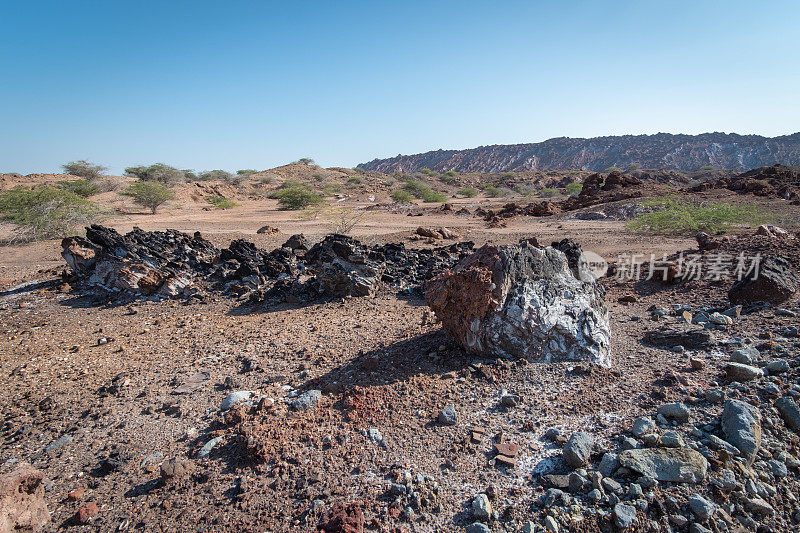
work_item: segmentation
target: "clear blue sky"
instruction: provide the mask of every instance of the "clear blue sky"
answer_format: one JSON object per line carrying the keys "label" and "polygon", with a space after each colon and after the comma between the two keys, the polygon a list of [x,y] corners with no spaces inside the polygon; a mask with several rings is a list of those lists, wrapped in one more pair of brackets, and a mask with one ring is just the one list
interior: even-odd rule
{"label": "clear blue sky", "polygon": [[183,168],[264,169],[307,156],[326,166],[351,166],[370,159],[442,148],[465,148],[488,144],[534,142],[557,136],[585,137],[609,134],[718,131],[778,135],[800,131],[800,3],[796,1],[551,1],[359,2],[121,1],[0,1],[3,29],[0,33],[0,171],[55,171],[66,161],[83,158],[110,166],[115,173],[130,165],[161,161]]}

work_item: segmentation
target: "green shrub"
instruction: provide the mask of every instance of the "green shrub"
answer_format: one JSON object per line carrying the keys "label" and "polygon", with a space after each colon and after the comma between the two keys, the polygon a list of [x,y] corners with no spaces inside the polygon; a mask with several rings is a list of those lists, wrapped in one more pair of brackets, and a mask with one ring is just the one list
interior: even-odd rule
{"label": "green shrub", "polygon": [[190,169],[184,169],[179,172],[182,172],[184,176],[184,180],[187,181],[198,181],[201,179],[194,170]]}
{"label": "green shrub", "polygon": [[502,194],[501,190],[495,186],[490,184],[486,184],[483,188],[486,195],[490,198],[499,198]]}
{"label": "green shrub", "polygon": [[476,197],[478,193],[476,189],[468,187],[457,190],[457,194],[468,198],[472,198]]}
{"label": "green shrub", "polygon": [[238,206],[238,204],[227,198],[220,196],[207,196],[206,201],[214,207],[218,209],[226,210]]}
{"label": "green shrub", "polygon": [[403,189],[395,190],[391,195],[391,197],[395,203],[404,204],[412,203],[415,197],[408,191]]}
{"label": "green shrub", "polygon": [[347,183],[350,184],[355,185],[359,185],[362,183],[362,179],[360,177],[356,176],[351,176],[353,177],[348,178]]}
{"label": "green shrub", "polygon": [[232,175],[226,171],[217,169],[213,170],[203,171],[199,173],[199,179],[203,181],[228,181],[231,179]]}
{"label": "green shrub", "polygon": [[707,171],[714,170],[715,167],[710,165],[704,165],[706,166],[701,166],[699,170],[703,171]]}
{"label": "green shrub", "polygon": [[638,163],[631,163],[626,167],[625,171],[626,173],[633,172],[637,170],[639,170],[640,166]]}
{"label": "green shrub", "polygon": [[516,179],[517,175],[516,172],[510,171],[509,171],[502,174],[502,178],[510,180],[511,179]]}
{"label": "green shrub", "polygon": [[417,198],[422,198],[426,190],[430,190],[426,186],[421,184],[415,180],[409,178],[403,186],[403,190],[407,191],[412,195]]}
{"label": "green shrub", "polygon": [[514,192],[523,196],[531,196],[536,192],[536,188],[534,186],[527,184],[522,184],[514,187]]}
{"label": "green shrub", "polygon": [[628,229],[639,230],[644,230],[656,233],[673,234],[692,234],[702,231],[712,233],[723,231],[734,225],[756,225],[771,222],[773,217],[756,206],[752,205],[741,205],[726,203],[708,203],[696,202],[671,196],[667,196],[642,203],[644,207],[656,208],[655,211],[641,214],[627,224]]}
{"label": "green shrub", "polygon": [[310,189],[306,186],[298,183],[294,183],[287,187],[278,190],[276,195],[278,202],[282,209],[289,210],[293,210],[302,209],[323,202],[323,197]]}
{"label": "green shrub", "polygon": [[97,219],[100,213],[93,203],[70,191],[47,186],[36,186],[31,188],[18,186],[0,193],[0,220],[17,225],[15,232],[17,240],[27,241],[62,237],[77,227],[86,225]]}
{"label": "green shrub", "polygon": [[431,170],[432,169],[424,168],[420,170],[420,174],[421,173],[427,176],[436,176],[437,174],[436,172]]}
{"label": "green shrub", "polygon": [[615,172],[622,172],[622,171],[619,167],[615,166],[612,166],[605,169],[604,172],[608,173]]}
{"label": "green shrub", "polygon": [[132,198],[135,203],[141,206],[151,209],[153,214],[157,213],[157,208],[175,196],[172,191],[159,183],[145,181],[141,181],[132,184],[124,191],[121,194]]}
{"label": "green shrub", "polygon": [[59,181],[57,185],[60,189],[72,192],[84,198],[91,196],[100,192],[100,188],[95,184],[87,180],[65,180],[63,181]]}
{"label": "green shrub", "polygon": [[236,175],[243,176],[248,178],[254,174],[258,171],[254,169],[241,169],[236,171]]}
{"label": "green shrub", "polygon": [[151,181],[169,185],[187,180],[186,172],[162,163],[157,163],[147,166],[143,166],[129,167],[125,169],[125,174],[132,177],[135,177],[142,181]]}
{"label": "green shrub", "polygon": [[312,174],[313,179],[318,182],[322,182],[325,181],[325,176],[321,175],[323,174]]}
{"label": "green shrub", "polygon": [[565,192],[570,195],[576,195],[580,193],[583,187],[583,184],[575,182],[568,184],[565,189]]}
{"label": "green shrub", "polygon": [[328,197],[333,196],[341,190],[341,185],[334,183],[329,183],[324,186],[320,192],[323,196]]}
{"label": "green shrub", "polygon": [[313,159],[312,158],[304,157],[299,159],[298,159],[297,163],[305,164],[306,165],[312,165],[315,163]]}
{"label": "green shrub", "polygon": [[447,196],[441,192],[430,189],[427,189],[423,194],[422,201],[428,203],[438,203],[447,201]]}
{"label": "green shrub", "polygon": [[551,188],[543,188],[538,192],[538,196],[544,198],[550,198],[558,195],[559,194],[558,190]]}
{"label": "green shrub", "polygon": [[62,167],[66,173],[87,179],[88,180],[95,180],[103,177],[108,169],[107,167],[99,165],[95,165],[85,160],[79,160],[64,164]]}

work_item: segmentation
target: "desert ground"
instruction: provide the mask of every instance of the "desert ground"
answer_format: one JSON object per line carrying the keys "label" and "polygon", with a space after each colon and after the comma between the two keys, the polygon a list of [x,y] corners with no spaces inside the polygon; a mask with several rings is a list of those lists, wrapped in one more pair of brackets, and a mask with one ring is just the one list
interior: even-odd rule
{"label": "desert ground", "polygon": [[[384,286],[371,296],[320,297],[309,301],[254,300],[209,289],[202,298],[154,298],[105,294],[84,284],[69,272],[59,240],[0,246],[0,412],[0,476],[27,462],[40,472],[49,518],[43,531],[555,531],[790,531],[800,527],[800,437],[776,399],[800,397],[797,299],[771,306],[746,305],[718,324],[695,325],[714,337],[694,346],[646,341],[649,331],[684,331],[694,317],[732,310],[729,279],[669,284],[601,277],[611,330],[610,365],[532,361],[469,353],[443,330],[420,291],[396,291]],[[388,200],[389,187],[368,184],[325,201],[328,207],[362,215],[349,234],[366,245],[402,243],[409,249],[429,249],[463,241],[501,246],[533,238],[542,246],[568,238],[612,263],[629,253],[660,257],[699,249],[694,234],[665,235],[629,230],[624,219],[580,220],[570,211],[547,216],[512,216],[495,225],[474,211],[500,210],[510,199],[453,197],[447,203],[397,205]],[[238,193],[234,209],[212,209],[201,199],[216,184],[190,184],[154,215],[109,192],[97,197],[109,210],[102,224],[124,234],[132,230],[198,232],[220,250],[242,238],[269,252],[299,233],[314,245],[331,232],[341,211],[284,211],[274,199]],[[798,269],[798,207],[781,198],[746,195],[722,188],[687,194],[712,200],[755,204],[774,214],[787,234],[754,236],[757,225],[736,227],[722,237],[721,250],[758,250],[784,258]],[[698,450],[708,463],[697,482],[667,481],[611,463],[628,450]],[[725,400],[747,401],[758,415],[758,446],[753,458],[725,440]],[[747,348],[756,377],[738,378],[727,368],[735,351]],[[565,462],[565,447],[579,446],[577,432],[590,434],[592,442],[581,466]],[[454,240],[417,238],[418,227],[447,228],[458,236]],[[308,409],[293,403],[311,389],[322,393]],[[220,405],[238,391],[248,400],[228,411]],[[641,203],[644,197],[602,203],[602,208]],[[451,405],[458,420],[443,424],[440,412]],[[278,231],[257,233],[265,225]],[[507,452],[514,461],[496,459]]]}

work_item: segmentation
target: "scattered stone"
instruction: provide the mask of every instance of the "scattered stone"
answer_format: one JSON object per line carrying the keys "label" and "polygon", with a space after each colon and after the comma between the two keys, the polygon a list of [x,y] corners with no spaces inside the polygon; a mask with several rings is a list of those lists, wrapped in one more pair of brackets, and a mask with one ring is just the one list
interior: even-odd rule
{"label": "scattered stone", "polygon": [[747,460],[748,464],[752,463],[761,445],[761,416],[758,410],[749,404],[739,400],[728,399],[725,403],[721,417],[721,424],[727,442],[736,447]]}
{"label": "scattered stone", "polygon": [[10,472],[0,476],[0,532],[7,532],[38,531],[50,520],[50,516],[44,495],[45,490],[44,481],[44,474],[26,463],[20,463]]}
{"label": "scattered stone", "polygon": [[634,506],[622,503],[617,503],[614,507],[613,516],[614,514],[614,522],[617,527],[622,529],[626,529],[632,526],[636,519],[637,510]]}
{"label": "scattered stone", "polygon": [[758,515],[773,516],[775,512],[774,509],[768,502],[761,498],[752,498],[745,501],[745,509],[753,513]]}
{"label": "scattered stone", "polygon": [[706,364],[702,359],[699,359],[692,356],[690,356],[689,360],[690,368],[693,370],[701,370],[705,368]]}
{"label": "scattered stone", "polygon": [[634,420],[632,429],[632,433],[637,437],[641,437],[646,434],[652,433],[656,431],[657,427],[654,421],[649,417],[640,417]]}
{"label": "scattered stone", "polygon": [[320,521],[317,526],[317,533],[363,533],[364,525],[364,518],[362,508],[357,502],[345,504],[341,502],[336,502],[327,510],[323,514]]}
{"label": "scattered stone", "polygon": [[454,405],[448,405],[439,413],[438,418],[439,423],[448,426],[454,426],[457,422],[457,414]]}
{"label": "scattered stone", "polygon": [[566,464],[573,468],[578,468],[588,464],[593,446],[593,438],[589,433],[583,432],[575,432],[567,442],[562,451]]}
{"label": "scattered stone", "polygon": [[800,433],[800,409],[793,399],[787,396],[786,396],[775,401],[775,406],[778,410],[786,425],[796,433]]}
{"label": "scattered stone", "polygon": [[761,369],[749,365],[737,363],[727,363],[725,369],[728,377],[731,381],[746,382],[763,377],[764,373]]}
{"label": "scattered stone", "polygon": [[619,467],[619,462],[617,454],[606,452],[602,457],[600,462],[598,466],[598,471],[604,476],[611,476]]}
{"label": "scattered stone", "polygon": [[769,374],[774,375],[781,374],[789,371],[790,367],[787,361],[783,360],[775,360],[766,365],[765,370],[769,372]]}
{"label": "scattered stone", "polygon": [[243,402],[251,400],[254,396],[254,393],[251,391],[235,391],[224,398],[220,406],[220,411],[227,411],[233,407]]}
{"label": "scattered stone", "polygon": [[51,453],[56,451],[71,443],[75,439],[70,435],[64,435],[47,445],[43,450],[47,453]]}
{"label": "scattered stone", "polygon": [[729,300],[735,304],[748,304],[760,302],[766,302],[774,304],[779,304],[794,298],[800,291],[800,275],[793,270],[789,262],[779,257],[767,257],[760,262],[758,272],[754,272],[738,281],[733,285],[728,294]]}
{"label": "scattered stone", "polygon": [[730,316],[716,312],[709,315],[709,322],[710,322],[716,325],[720,325],[725,326],[733,324],[733,320]]}
{"label": "scattered stone", "polygon": [[551,533],[559,533],[559,526],[557,521],[551,516],[547,515],[544,520],[545,524],[545,530]]}
{"label": "scattered stone", "polygon": [[681,448],[685,446],[683,439],[679,433],[675,431],[666,431],[661,437],[661,443],[664,447],[673,448]]}
{"label": "scattered stone", "polygon": [[67,496],[67,500],[73,502],[78,501],[82,498],[86,491],[86,489],[82,488],[80,489],[75,489],[69,492]]}
{"label": "scattered stone", "polygon": [[683,422],[687,421],[690,415],[690,410],[682,403],[677,402],[660,405],[658,409],[658,413],[668,419],[674,419]]}
{"label": "scattered stone", "polygon": [[505,391],[501,391],[500,400],[501,404],[509,407],[513,407],[517,406],[520,401],[520,396],[515,394],[511,394],[504,390]]}
{"label": "scattered stone", "polygon": [[629,469],[662,482],[698,483],[705,478],[708,467],[708,461],[697,451],[687,448],[649,448],[641,449],[625,450],[619,454],[619,460],[621,465]]}
{"label": "scattered stone", "polygon": [[194,462],[189,459],[177,457],[164,461],[161,466],[161,478],[167,480],[178,479],[191,474],[195,471],[196,466]]}
{"label": "scattered stone", "polygon": [[683,324],[675,326],[663,326],[656,330],[650,330],[644,335],[644,340],[652,345],[669,348],[678,345],[691,349],[701,349],[708,348],[716,344],[716,340],[713,334],[710,330],[700,327],[696,327]]}
{"label": "scattered stone", "polygon": [[492,507],[489,499],[487,495],[481,492],[480,494],[476,495],[472,502],[472,508],[473,516],[480,520],[487,520],[491,517],[492,511]]}
{"label": "scattered stone", "polygon": [[479,522],[474,522],[465,528],[465,533],[491,533],[491,529],[483,523]]}
{"label": "scattered stone", "polygon": [[313,389],[307,391],[300,395],[290,403],[290,408],[297,410],[308,410],[313,408],[321,398],[322,394],[320,390]]}
{"label": "scattered stone", "polygon": [[198,372],[186,379],[187,380],[173,391],[176,394],[185,394],[195,392],[201,388],[210,378],[210,372]]}
{"label": "scattered stone", "polygon": [[94,502],[90,502],[77,510],[73,518],[75,524],[85,524],[89,522],[95,515],[99,514],[99,508]]}
{"label": "scattered stone", "polygon": [[756,348],[752,347],[746,347],[735,350],[731,355],[729,360],[732,362],[747,365],[751,365],[759,358],[760,354]]}
{"label": "scattered stone", "polygon": [[223,440],[224,436],[219,436],[214,438],[213,438],[206,443],[197,454],[197,459],[202,459],[208,457],[213,449],[215,447]]}
{"label": "scattered stone", "polygon": [[715,509],[715,505],[698,494],[694,494],[689,499],[689,507],[699,521],[703,522],[707,521],[712,515]]}

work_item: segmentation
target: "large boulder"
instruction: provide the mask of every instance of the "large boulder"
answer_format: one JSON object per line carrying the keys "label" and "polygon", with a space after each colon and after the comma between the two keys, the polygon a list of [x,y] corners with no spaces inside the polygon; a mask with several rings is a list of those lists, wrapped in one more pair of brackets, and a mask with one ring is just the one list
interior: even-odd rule
{"label": "large boulder", "polygon": [[43,474],[26,463],[22,463],[9,473],[0,476],[0,533],[23,531],[38,531],[49,521],[50,517],[44,497],[44,478]]}
{"label": "large boulder", "polygon": [[564,253],[553,247],[540,248],[527,241],[516,245],[499,246],[486,245],[460,262],[454,269],[446,271],[427,283],[425,294],[429,306],[441,321],[445,330],[465,349],[473,353],[512,358],[522,357],[542,361],[589,361],[608,366],[610,354],[610,336],[609,315],[604,303],[604,290],[595,280],[579,280],[571,269]]}
{"label": "large boulder", "polygon": [[734,284],[728,293],[729,299],[734,305],[761,302],[780,304],[797,296],[800,292],[800,276],[785,259],[777,257],[769,257],[761,260],[758,268]]}
{"label": "large boulder", "polygon": [[693,449],[685,448],[648,448],[626,450],[620,453],[618,457],[620,464],[629,469],[662,482],[698,483],[704,480],[708,469],[708,462],[703,455]]}

